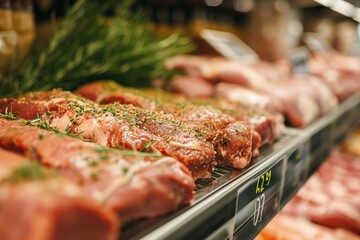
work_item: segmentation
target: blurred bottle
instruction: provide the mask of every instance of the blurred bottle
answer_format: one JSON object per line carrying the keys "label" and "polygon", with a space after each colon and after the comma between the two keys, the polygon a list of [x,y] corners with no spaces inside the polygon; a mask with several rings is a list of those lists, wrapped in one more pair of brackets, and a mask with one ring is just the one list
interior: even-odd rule
{"label": "blurred bottle", "polygon": [[35,37],[35,27],[33,11],[33,0],[13,0],[11,4],[13,30],[18,34],[19,38],[19,48],[18,46],[19,59],[20,61],[24,59],[27,55],[32,45],[33,41]]}
{"label": "blurred bottle", "polygon": [[8,72],[14,67],[16,60],[17,51],[18,43],[18,37],[17,32],[13,31],[13,27],[12,14],[10,0],[0,0],[0,82]]}
{"label": "blurred bottle", "polygon": [[10,0],[0,0],[0,31],[8,31],[12,29],[12,19],[10,5]]}
{"label": "blurred bottle", "polygon": [[260,56],[264,60],[272,62],[275,62],[285,58],[289,50],[297,45],[301,36],[303,29],[296,9],[291,5],[291,1],[279,0],[272,0],[268,1],[256,0],[253,7],[250,12],[250,17],[247,32],[247,42]]}

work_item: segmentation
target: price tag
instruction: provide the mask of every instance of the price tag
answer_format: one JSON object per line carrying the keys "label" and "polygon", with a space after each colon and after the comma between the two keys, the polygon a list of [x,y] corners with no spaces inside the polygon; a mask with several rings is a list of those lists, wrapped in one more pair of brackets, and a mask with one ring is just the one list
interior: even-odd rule
{"label": "price tag", "polygon": [[282,178],[283,174],[282,174],[284,159],[282,159],[273,166],[261,172],[247,184],[239,189],[237,193],[237,197],[235,217],[235,231],[239,230],[241,236],[244,234],[252,234],[263,227],[279,210],[280,202],[280,191]]}
{"label": "price tag", "polygon": [[205,29],[201,31],[200,36],[209,44],[219,53],[226,58],[231,60],[235,60],[248,63],[253,63],[259,61],[259,57],[255,51],[254,51],[242,41],[234,34],[228,32]]}
{"label": "price tag", "polygon": [[326,52],[333,51],[333,49],[328,41],[327,41],[318,34],[314,33],[305,33],[303,39],[307,47],[313,52]]}
{"label": "price tag", "polygon": [[308,141],[300,146],[295,150],[288,155],[285,176],[283,192],[283,196],[281,200],[281,205],[284,206],[292,197],[303,184],[306,180],[308,175],[308,161],[310,160],[309,151],[309,146]]}
{"label": "price tag", "polygon": [[305,47],[299,47],[290,51],[289,55],[288,53],[288,58],[291,63],[292,67],[292,72],[295,74],[308,74],[308,67],[307,65],[309,60],[309,56],[310,54],[307,48]]}

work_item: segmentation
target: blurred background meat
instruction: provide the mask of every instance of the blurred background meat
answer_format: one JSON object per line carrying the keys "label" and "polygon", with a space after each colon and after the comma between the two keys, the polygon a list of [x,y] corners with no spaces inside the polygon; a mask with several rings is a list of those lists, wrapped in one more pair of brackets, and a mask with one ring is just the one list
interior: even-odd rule
{"label": "blurred background meat", "polygon": [[288,203],[284,209],[284,213],[296,216],[305,217],[314,222],[332,228],[340,228],[347,229],[356,233],[360,231],[360,161],[357,157],[343,153],[334,152],[331,156],[309,180],[300,190],[298,194]]}

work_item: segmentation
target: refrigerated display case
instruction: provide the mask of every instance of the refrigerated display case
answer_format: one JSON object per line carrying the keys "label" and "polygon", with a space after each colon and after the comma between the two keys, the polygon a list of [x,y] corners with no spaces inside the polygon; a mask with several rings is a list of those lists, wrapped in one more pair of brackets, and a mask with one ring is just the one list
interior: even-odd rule
{"label": "refrigerated display case", "polygon": [[351,97],[338,106],[335,110],[319,119],[308,127],[304,129],[287,128],[281,138],[271,145],[263,147],[261,154],[246,170],[236,170],[229,168],[217,168],[212,175],[211,180],[197,182],[196,199],[192,205],[163,218],[139,222],[123,232],[123,239],[187,239],[253,239],[266,225],[286,204],[296,193],[305,182],[326,159],[334,148],[360,124],[360,94]]}
{"label": "refrigerated display case", "polygon": [[[295,128],[287,127],[281,137],[271,144],[262,147],[260,156],[253,159],[251,164],[243,170],[237,170],[230,167],[216,167],[210,179],[196,181],[195,201],[191,204],[163,217],[127,223],[123,228],[120,239],[228,239],[253,239],[286,204],[292,198],[305,182],[318,168],[338,144],[360,124],[360,93],[350,97],[334,109],[305,128]],[[193,18],[198,13],[193,8],[190,15],[185,9],[180,20],[189,25],[189,18]],[[234,21],[240,21],[244,26],[246,21],[238,15],[234,16]],[[165,20],[157,18],[159,14],[155,7],[152,13],[156,21]],[[227,7],[221,10],[226,13],[233,12]],[[216,16],[216,11],[210,11],[212,17]],[[200,3],[195,5],[201,5],[200,10],[205,10]],[[286,52],[279,49],[281,53]],[[260,46],[264,43],[260,41]]]}

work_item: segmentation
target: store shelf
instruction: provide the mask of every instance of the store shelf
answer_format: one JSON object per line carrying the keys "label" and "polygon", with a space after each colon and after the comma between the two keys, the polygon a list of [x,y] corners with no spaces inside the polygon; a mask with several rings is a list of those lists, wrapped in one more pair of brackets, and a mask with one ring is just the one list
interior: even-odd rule
{"label": "store shelf", "polygon": [[330,153],[333,148],[347,136],[360,122],[360,95],[355,95],[344,102],[336,109],[307,128],[301,130],[288,128],[280,139],[270,146],[261,149],[261,156],[255,160],[247,169],[241,171],[228,168],[220,168],[215,171],[211,180],[199,182],[196,191],[196,199],[193,204],[163,218],[138,222],[123,232],[122,237],[129,239],[145,238],[150,239],[223,239],[234,237],[234,239],[253,239],[276,214],[294,195],[312,173],[317,169]]}

